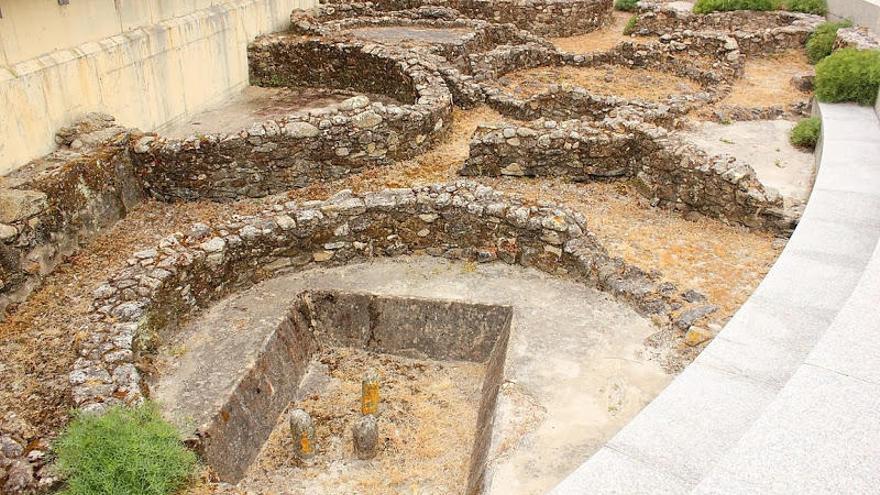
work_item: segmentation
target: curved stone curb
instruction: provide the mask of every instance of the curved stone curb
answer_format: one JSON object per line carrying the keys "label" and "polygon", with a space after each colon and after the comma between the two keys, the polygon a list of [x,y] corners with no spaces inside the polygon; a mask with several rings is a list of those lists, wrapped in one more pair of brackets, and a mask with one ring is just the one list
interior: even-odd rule
{"label": "curved stone curb", "polygon": [[637,22],[634,28],[634,33],[645,35],[668,35],[672,33],[693,32],[714,32],[732,37],[738,43],[740,51],[747,56],[774,53],[803,47],[808,37],[818,25],[824,22],[824,18],[818,15],[781,11],[735,11],[698,14],[659,4],[640,2]]}
{"label": "curved stone curb", "polygon": [[876,328],[869,315],[860,310],[866,303],[876,309],[876,293],[867,303],[860,287],[874,278],[872,256],[876,253],[880,231],[880,121],[870,107],[819,104],[822,127],[818,177],[802,218],[784,251],[758,288],[696,360],[604,447],[553,490],[552,494],[589,493],[865,493],[875,489],[878,456],[873,439],[880,438],[876,419],[878,390],[875,382],[878,354],[873,337],[857,338]]}
{"label": "curved stone curb", "polygon": [[[395,11],[426,6],[445,7],[459,11],[464,17],[500,23],[511,23],[520,28],[542,36],[570,36],[587,33],[599,28],[606,22],[611,13],[612,4],[611,0],[378,0],[373,2],[355,3],[353,9],[362,9],[362,4],[378,10]],[[327,3],[338,8],[351,2],[345,0],[333,0]]]}
{"label": "curved stone curb", "polygon": [[[617,113],[640,117],[644,121],[669,127],[677,126],[680,117],[690,111],[723,98],[730,91],[730,82],[742,72],[742,62],[738,57],[728,61],[728,55],[739,53],[736,44],[727,45],[723,38],[715,39],[724,48],[713,56],[713,66],[708,68],[680,57],[682,51],[671,40],[644,44],[624,42],[607,51],[584,54],[572,54],[537,45],[503,46],[486,53],[472,56],[474,80],[481,88],[489,105],[508,116],[523,120],[531,120],[543,117],[561,120],[580,118],[599,120]],[[668,72],[692,80],[701,86],[701,91],[672,96],[661,102],[595,95],[583,88],[550,87],[547,91],[527,98],[512,96],[492,84],[492,80],[514,71],[544,66],[604,67],[610,65],[632,68],[646,68]]]}
{"label": "curved stone curb", "polygon": [[481,262],[498,261],[532,267],[592,284],[626,301],[641,313],[686,327],[695,319],[711,313],[714,306],[690,306],[671,283],[657,283],[657,274],[648,274],[611,257],[586,230],[582,216],[552,205],[532,207],[487,187],[464,181],[454,184],[386,191],[357,196],[345,191],[326,201],[279,205],[256,217],[238,217],[216,227],[198,226],[189,235],[177,234],[162,241],[158,247],[133,254],[128,266],[95,291],[93,326],[79,347],[80,356],[70,376],[75,404],[88,410],[99,410],[111,404],[138,402],[144,395],[142,378],[135,363],[140,352],[148,351],[192,312],[232,291],[268,277],[278,270],[360,262],[376,256],[423,254]]}
{"label": "curved stone curb", "polygon": [[253,83],[268,86],[314,86],[355,90],[394,97],[405,104],[384,104],[360,95],[345,101],[337,108],[292,114],[284,118],[258,123],[235,134],[209,134],[174,140],[147,134],[134,142],[133,159],[148,190],[161,199],[235,199],[243,196],[257,197],[307,185],[316,180],[329,180],[357,173],[368,167],[384,165],[422,153],[448,127],[451,118],[452,96],[433,66],[410,53],[365,43],[300,40],[281,35],[261,37],[248,49]]}
{"label": "curved stone curb", "polygon": [[423,7],[416,9],[397,11],[377,11],[362,9],[348,11],[359,16],[339,18],[338,12],[330,21],[321,17],[325,9],[319,9],[315,12],[305,11],[293,11],[293,32],[309,35],[326,36],[349,36],[348,31],[361,28],[396,27],[443,29],[467,28],[472,31],[454,42],[432,43],[419,43],[409,48],[413,51],[438,55],[455,68],[466,73],[471,73],[468,57],[472,54],[487,51],[499,45],[533,43],[540,44],[548,48],[553,46],[548,42],[511,24],[503,24],[461,17],[457,11],[440,7]]}
{"label": "curved stone curb", "polygon": [[577,120],[564,121],[540,120],[521,126],[512,125],[480,126],[470,141],[469,157],[460,172],[464,175],[550,177],[564,177],[579,181],[587,181],[620,178],[634,179],[638,190],[655,204],[683,211],[695,211],[705,215],[748,226],[783,231],[792,229],[793,219],[784,215],[782,198],[776,191],[763,186],[750,166],[727,156],[710,156],[696,147],[668,134],[666,130],[636,121],[608,119],[600,123],[588,123]]}

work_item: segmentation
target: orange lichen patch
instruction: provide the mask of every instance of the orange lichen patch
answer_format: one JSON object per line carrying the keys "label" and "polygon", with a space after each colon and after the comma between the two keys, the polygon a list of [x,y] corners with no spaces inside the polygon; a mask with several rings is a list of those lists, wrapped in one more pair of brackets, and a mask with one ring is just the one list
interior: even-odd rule
{"label": "orange lichen patch", "polygon": [[785,106],[803,101],[809,98],[808,94],[798,91],[790,82],[793,76],[814,73],[814,68],[808,62],[804,50],[791,50],[785,52],[747,60],[744,67],[744,76],[733,84],[731,93],[717,104],[721,106],[736,106],[754,108],[761,108],[775,106]]}
{"label": "orange lichen patch", "polygon": [[650,38],[644,37],[636,38],[633,36],[623,34],[624,29],[632,14],[624,12],[615,11],[612,16],[610,22],[598,30],[582,35],[560,38],[549,39],[558,49],[572,53],[584,53],[596,51],[605,51],[624,41],[631,41],[635,40],[644,41]]}
{"label": "orange lichen patch", "polygon": [[513,72],[499,78],[497,84],[503,90],[515,97],[526,98],[546,91],[550,85],[559,85],[566,88],[581,87],[594,94],[652,100],[662,100],[671,95],[697,92],[701,88],[694,81],[665,72],[649,69],[633,69],[621,66],[587,67],[540,67]]}

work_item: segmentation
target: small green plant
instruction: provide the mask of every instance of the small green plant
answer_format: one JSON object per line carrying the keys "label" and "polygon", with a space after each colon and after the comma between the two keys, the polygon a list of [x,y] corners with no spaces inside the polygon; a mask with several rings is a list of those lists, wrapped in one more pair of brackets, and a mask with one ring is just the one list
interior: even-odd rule
{"label": "small green plant", "polygon": [[620,11],[631,12],[637,10],[637,5],[639,0],[614,0],[614,8]]}
{"label": "small green plant", "polygon": [[[800,120],[790,131],[789,140],[793,145],[801,148],[814,149],[819,139],[821,127],[821,120],[817,117],[811,117]],[[780,166],[778,162],[776,166]]]}
{"label": "small green plant", "polygon": [[750,10],[763,11],[776,10],[779,4],[774,0],[697,0],[693,8],[693,12],[700,14],[704,14],[719,11]]}
{"label": "small green plant", "polygon": [[875,103],[880,83],[880,50],[859,50],[851,48],[836,51],[818,63],[816,67],[815,88],[816,97],[822,102],[854,102],[864,105],[871,105]]}
{"label": "small green plant", "polygon": [[827,0],[784,0],[782,7],[786,10],[797,12],[816,14],[824,16],[827,12]]}
{"label": "small green plant", "polygon": [[175,429],[161,418],[158,408],[154,404],[148,403],[135,408],[115,407],[100,415],[79,412],[55,443],[54,449],[58,459],[58,467],[67,480],[67,486],[61,493],[65,495],[168,495],[183,487],[191,477],[196,463],[196,456],[183,446]]}
{"label": "small green plant", "polygon": [[832,53],[838,30],[852,25],[851,21],[843,21],[839,22],[826,22],[817,27],[815,31],[811,34],[806,43],[806,53],[809,60],[814,65]]}
{"label": "small green plant", "polygon": [[632,34],[635,30],[638,20],[638,15],[633,15],[628,21],[624,28],[623,33],[624,35],[628,35]]}

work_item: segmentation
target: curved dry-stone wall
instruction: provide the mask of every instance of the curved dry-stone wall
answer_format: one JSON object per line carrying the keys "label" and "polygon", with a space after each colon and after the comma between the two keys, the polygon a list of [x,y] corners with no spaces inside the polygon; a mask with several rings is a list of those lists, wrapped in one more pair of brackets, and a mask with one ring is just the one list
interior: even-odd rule
{"label": "curved dry-stone wall", "polygon": [[261,37],[248,49],[253,84],[267,86],[308,86],[353,90],[392,97],[402,104],[374,102],[362,95],[350,98],[336,108],[298,113],[256,124],[237,133],[196,135],[183,139],[169,139],[150,134],[137,139],[133,148],[133,159],[149,192],[160,198],[193,200],[203,198],[219,200],[261,196],[308,185],[317,180],[329,180],[357,173],[368,167],[388,164],[423,152],[449,126],[452,106],[451,94],[434,68],[411,53],[366,43],[307,40],[281,35]]}
{"label": "curved dry-stone wall", "polygon": [[[573,54],[534,44],[499,47],[489,52],[472,56],[473,80],[480,88],[489,105],[506,115],[521,120],[548,118],[563,120],[582,118],[601,120],[609,116],[626,116],[665,126],[675,126],[683,114],[724,97],[730,91],[729,83],[743,71],[736,43],[725,37],[706,36],[689,39],[690,43],[678,45],[675,36],[664,41],[645,44],[624,42],[605,52]],[[497,78],[513,71],[543,66],[604,67],[609,65],[659,70],[692,80],[702,86],[700,91],[670,96],[662,102],[657,102],[591,94],[587,89],[552,86],[545,92],[526,98],[519,98],[509,94],[493,84]],[[711,53],[710,66],[677,55],[691,46],[702,46],[694,50],[701,53]],[[706,39],[706,43],[693,42]]]}
{"label": "curved dry-stone wall", "polygon": [[640,10],[633,32],[642,35],[667,35],[673,33],[709,31],[723,33],[735,39],[743,55],[753,55],[773,53],[802,47],[813,30],[825,19],[816,15],[782,11],[751,11],[745,10],[699,14],[660,4],[640,2]]}
{"label": "curved dry-stone wall", "polygon": [[511,24],[501,24],[462,17],[458,11],[442,7],[422,7],[415,9],[400,11],[378,11],[366,8],[353,9],[345,12],[358,15],[354,17],[343,17],[331,6],[322,6],[315,9],[303,11],[295,11],[292,15],[292,32],[299,34],[330,37],[346,36],[350,30],[365,28],[396,27],[404,29],[458,30],[466,29],[471,32],[461,34],[460,39],[431,42],[424,40],[403,43],[408,48],[418,52],[436,55],[460,71],[470,73],[469,56],[475,53],[484,52],[499,45],[508,44],[537,43],[549,47],[553,45],[540,38]]}
{"label": "curved dry-stone wall", "polygon": [[469,182],[385,191],[358,196],[344,190],[328,200],[278,205],[258,216],[232,218],[228,223],[214,226],[197,225],[187,234],[176,234],[164,240],[155,248],[133,254],[129,265],[95,290],[93,325],[80,345],[80,355],[70,376],[75,404],[86,409],[100,409],[110,404],[139,401],[146,391],[137,364],[139,351],[148,351],[169,332],[173,332],[181,320],[213,300],[272,275],[275,271],[359,262],[372,257],[421,254],[482,262],[498,261],[527,266],[599,286],[632,303],[636,310],[684,329],[713,311],[713,306],[691,306],[671,283],[657,283],[657,274],[648,274],[609,255],[585,229],[585,220],[579,215],[557,206],[530,206],[490,188]]}
{"label": "curved dry-stone wall", "polygon": [[752,168],[727,156],[712,156],[668,134],[666,130],[637,121],[609,120],[602,123],[590,124],[577,120],[561,122],[541,120],[520,126],[510,124],[479,127],[470,142],[470,155],[461,172],[465,175],[514,176],[560,176],[582,181],[618,178],[633,179],[638,190],[656,205],[697,212],[731,222],[779,231],[791,230],[793,219],[784,213],[782,197],[774,190],[765,188],[758,180]]}
{"label": "curved dry-stone wall", "polygon": [[347,4],[366,5],[379,10],[404,10],[427,6],[436,6],[447,7],[459,11],[464,17],[489,21],[497,23],[511,23],[520,28],[541,36],[569,36],[587,33],[601,27],[610,17],[612,4],[612,0],[381,0],[363,3],[344,0],[332,0],[326,3],[334,6]]}

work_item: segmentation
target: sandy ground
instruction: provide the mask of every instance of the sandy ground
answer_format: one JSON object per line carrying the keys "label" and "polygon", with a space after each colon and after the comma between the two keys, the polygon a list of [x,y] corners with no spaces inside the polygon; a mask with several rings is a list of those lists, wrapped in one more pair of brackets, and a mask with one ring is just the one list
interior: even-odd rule
{"label": "sandy ground", "polygon": [[[232,315],[246,319],[273,320],[289,306],[287,302],[303,289],[334,290],[511,306],[513,313],[486,473],[489,484],[488,495],[516,493],[522,495],[543,494],[573,470],[585,458],[601,446],[666,386],[674,373],[693,358],[695,349],[682,345],[680,337],[667,335],[626,305],[595,289],[528,268],[497,263],[477,265],[422,256],[416,256],[284,274],[222,300],[182,329],[190,359],[212,352],[198,347],[223,345],[205,337]],[[347,473],[357,477],[386,472],[384,463],[368,466],[343,462],[324,465],[332,473],[319,473],[311,483],[318,487]],[[428,446],[445,439],[422,439],[421,434],[457,437],[459,430],[438,419],[439,432],[401,429],[402,436]],[[419,451],[410,451],[413,462],[399,464],[413,478],[434,477]],[[262,493],[289,493],[284,490],[254,490],[261,480],[285,477],[283,465],[280,471],[254,472],[253,482],[238,487]],[[446,464],[443,456],[434,463],[452,478],[463,484],[466,479]],[[356,383],[342,395],[342,411],[351,407],[357,396]],[[162,378],[159,388],[178,382],[173,372]],[[416,493],[448,493],[422,484]],[[209,381],[227,383],[228,377],[221,372],[210,376]],[[306,389],[331,391],[317,378],[305,382],[319,382],[317,387],[307,385]],[[399,484],[388,482],[384,493],[400,493]],[[459,401],[449,400],[449,411],[460,412]],[[355,378],[367,362],[352,367]],[[277,308],[266,307],[264,301],[278,301]],[[300,407],[313,408],[309,401],[299,401]],[[207,493],[216,486],[204,485],[200,488]],[[312,493],[311,489],[300,491],[291,489],[290,493]],[[334,416],[321,419],[334,424]],[[278,481],[270,481],[274,487],[284,486]],[[345,458],[347,445],[338,454]],[[261,338],[248,345],[258,347]],[[406,415],[394,420],[408,422]],[[432,379],[443,384],[443,376]],[[249,356],[250,346],[241,352]],[[471,423],[463,413],[465,426]],[[345,425],[331,427],[337,432]],[[362,493],[354,488],[346,493]]]}
{"label": "sandy ground", "polygon": [[[239,94],[211,108],[198,113],[184,122],[174,124],[158,131],[161,135],[171,138],[184,139],[192,135],[212,133],[236,133],[248,128],[255,123],[288,115],[295,112],[306,112],[313,109],[337,107],[341,102],[360,93],[350,91],[307,88],[268,88],[248,86]],[[391,102],[395,100],[384,96],[367,95],[372,101]]]}
{"label": "sandy ground", "polygon": [[731,155],[754,168],[762,184],[777,189],[789,204],[805,203],[809,196],[815,175],[815,160],[813,154],[794,147],[788,140],[789,131],[794,127],[794,122],[781,120],[734,122],[727,125],[710,122],[694,123],[691,129],[681,133],[684,138],[693,142],[710,153]]}
{"label": "sandy ground", "polygon": [[700,87],[693,81],[664,72],[650,69],[632,69],[620,66],[590,67],[548,66],[516,71],[500,77],[495,84],[509,94],[521,98],[526,98],[546,91],[548,86],[554,84],[569,88],[574,87],[581,87],[593,94],[652,100],[663,100],[672,95],[699,91]]}
{"label": "sandy ground", "polygon": [[613,11],[610,22],[601,29],[582,35],[549,39],[558,49],[573,53],[585,53],[595,51],[605,51],[624,41],[636,41],[643,42],[650,39],[649,37],[637,37],[624,35],[623,31],[627,23],[633,14],[625,12]]}
{"label": "sandy ground", "polygon": [[[316,383],[301,400],[291,405],[291,409],[302,408],[312,416],[316,429],[318,452],[313,460],[306,465],[293,457],[289,423],[284,414],[245,479],[236,487],[239,492],[255,491],[260,493],[365,494],[406,493],[414,489],[416,493],[463,494],[477,423],[477,416],[485,367],[478,363],[422,361],[349,349],[327,349],[313,364],[308,379]],[[376,458],[369,461],[356,460],[351,441],[351,426],[360,416],[360,390],[362,373],[369,368],[375,369],[381,377],[380,450]]]}
{"label": "sandy ground", "polygon": [[793,76],[814,73],[814,67],[808,63],[804,50],[791,50],[782,53],[748,59],[745,64],[743,77],[734,82],[731,93],[726,97],[718,102],[716,106],[737,106],[753,108],[764,108],[774,106],[786,106],[810,99],[810,95],[797,90],[790,82]]}

